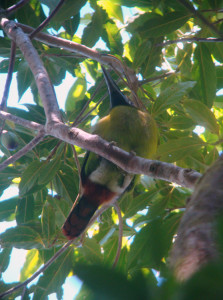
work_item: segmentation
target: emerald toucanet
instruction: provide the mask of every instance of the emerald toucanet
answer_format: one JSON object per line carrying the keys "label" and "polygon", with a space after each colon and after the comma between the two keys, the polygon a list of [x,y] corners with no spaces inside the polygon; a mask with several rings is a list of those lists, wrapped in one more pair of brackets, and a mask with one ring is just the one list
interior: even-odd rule
{"label": "emerald toucanet", "polygon": [[[79,236],[86,228],[91,218],[100,205],[108,203],[112,203],[123,194],[133,181],[135,175],[127,173],[109,161],[96,154],[91,152],[87,152],[85,158],[81,171],[82,189],[82,195],[77,205],[72,208],[67,219],[64,224],[62,230],[65,236],[69,239]],[[107,86],[109,91],[111,108],[110,113],[96,124],[93,129],[93,133],[97,134],[107,141],[115,142],[117,146],[126,151],[133,152],[140,157],[149,158],[156,152],[157,144],[157,129],[156,124],[151,115],[134,107],[123,94],[106,70],[102,67]]]}

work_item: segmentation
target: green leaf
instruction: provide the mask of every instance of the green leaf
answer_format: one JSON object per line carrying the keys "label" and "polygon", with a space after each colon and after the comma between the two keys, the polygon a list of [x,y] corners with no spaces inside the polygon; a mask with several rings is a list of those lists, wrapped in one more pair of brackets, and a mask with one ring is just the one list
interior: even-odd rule
{"label": "green leaf", "polygon": [[16,206],[18,202],[18,197],[14,197],[7,200],[3,201],[0,202],[0,221],[7,221],[11,216],[11,215],[15,213]]}
{"label": "green leaf", "polygon": [[42,166],[43,168],[44,162],[35,161],[29,164],[29,165],[22,175],[20,184],[19,185],[19,191],[20,195],[23,195],[30,191],[34,186],[37,183]]}
{"label": "green leaf", "polygon": [[106,1],[101,0],[97,2],[98,5],[103,7],[106,11],[109,16],[109,17],[117,19],[121,22],[124,23],[123,18],[122,9],[120,5],[110,0],[106,0]]}
{"label": "green leaf", "polygon": [[35,249],[28,251],[27,255],[26,256],[26,260],[21,270],[20,275],[20,281],[24,281],[30,277],[31,277],[31,275],[35,273],[41,265],[43,263],[41,258],[39,254],[39,251]]}
{"label": "green leaf", "polygon": [[7,268],[10,262],[11,255],[12,249],[10,246],[9,248],[1,249],[0,252],[0,273],[2,274]]}
{"label": "green leaf", "polygon": [[78,28],[78,27],[80,23],[80,13],[78,13],[76,14],[69,19],[67,20],[65,20],[64,25],[63,25],[66,31],[69,35],[73,36]]}
{"label": "green leaf", "polygon": [[33,221],[34,217],[34,208],[35,204],[34,203],[34,199],[33,195],[30,195],[19,199],[18,204],[16,210],[16,218],[17,224],[21,225],[29,222]]}
{"label": "green leaf", "polygon": [[188,12],[186,11],[187,12],[177,11],[179,12],[175,12],[165,13],[164,16],[157,15],[151,17],[152,14],[150,13],[145,14],[138,17],[134,22],[130,24],[127,28],[130,32],[134,32],[136,31],[143,37],[149,38],[150,37],[155,37],[163,36],[176,30],[185,24],[189,18],[190,16]]}
{"label": "green leaf", "polygon": [[[82,7],[86,4],[86,0],[74,0],[76,1],[70,0],[66,0],[65,2],[54,17],[53,20],[53,24],[59,24],[64,21],[69,19],[71,17],[79,12]],[[55,9],[55,2],[50,5],[49,4],[51,3],[47,0],[42,1],[40,2],[47,4],[45,5],[49,5],[51,8],[51,10]]]}
{"label": "green leaf", "polygon": [[48,195],[48,200],[49,202],[52,206],[54,210],[55,214],[55,221],[57,226],[60,227],[62,226],[65,221],[67,217],[71,207],[70,206],[67,201],[61,198],[58,199],[57,196],[53,197],[49,197]]}
{"label": "green leaf", "polygon": [[197,137],[182,137],[182,138],[171,140],[171,139],[159,146],[156,156],[163,161],[170,162],[175,162],[188,156],[194,152],[195,151],[201,149],[201,147],[205,145],[205,144],[202,140]]}
{"label": "green leaf", "polygon": [[54,235],[56,230],[55,221],[55,214],[53,209],[51,205],[46,201],[43,207],[41,220],[42,230],[44,237],[46,238],[48,242],[51,240]]}
{"label": "green leaf", "polygon": [[140,45],[138,45],[136,52],[135,52],[133,64],[134,68],[140,67],[144,62],[147,63],[149,51],[151,50],[151,47],[152,45],[150,40],[146,40]]}
{"label": "green leaf", "polygon": [[128,269],[136,269],[146,267],[154,268],[159,269],[162,263],[162,258],[167,254],[172,241],[167,235],[168,228],[164,226],[160,218],[156,218],[140,230],[140,232],[136,235],[134,240],[130,247],[130,251],[128,255]]}
{"label": "green leaf", "polygon": [[197,69],[198,67],[198,72],[196,76],[196,79],[198,83],[196,87],[199,91],[201,95],[202,99],[201,99],[203,103],[207,105],[209,108],[212,107],[213,102],[216,96],[216,75],[215,66],[211,56],[211,54],[209,50],[205,44],[201,43],[197,45],[197,46],[194,57],[196,61],[197,59],[198,64]]}
{"label": "green leaf", "polygon": [[219,126],[216,119],[214,114],[206,105],[199,101],[193,100],[184,100],[183,105],[189,115],[194,121],[197,124],[205,127],[205,128],[218,135],[219,133]]}
{"label": "green leaf", "polygon": [[11,40],[7,38],[0,37],[0,46],[1,44],[0,51],[0,56],[3,57],[9,58],[10,54],[11,44]]}
{"label": "green leaf", "polygon": [[114,269],[108,269],[103,266],[97,265],[89,265],[77,264],[75,267],[75,271],[80,279],[92,290],[94,297],[93,299],[120,300],[127,299],[131,300],[140,299],[147,299],[144,283],[142,279],[140,284],[136,281],[131,281],[127,280],[125,276]]}
{"label": "green leaf", "polygon": [[92,20],[85,28],[83,32],[82,39],[82,44],[87,46],[92,48],[101,36],[103,31],[103,26],[106,22],[107,18],[107,14],[105,11],[105,10],[98,6],[96,6],[96,8],[95,12],[92,17]]}
{"label": "green leaf", "polygon": [[64,282],[67,276],[71,270],[72,265],[73,247],[70,247],[52,264],[46,269],[44,273],[39,279],[37,284],[37,288],[35,291],[34,295],[33,300],[39,300],[46,299],[48,295],[59,291],[60,288]]}
{"label": "green leaf", "polygon": [[40,171],[39,176],[38,182],[41,186],[43,184],[45,185],[53,179],[55,175],[58,171],[60,167],[61,155],[58,155],[57,157],[50,162],[49,163],[47,162],[46,161],[45,166],[42,167]]}
{"label": "green leaf", "polygon": [[86,240],[84,242],[83,248],[81,249],[81,253],[83,253],[85,257],[86,261],[88,261],[94,263],[99,262],[102,260],[101,247],[99,243],[97,242],[95,238],[86,238]]}
{"label": "green leaf", "polygon": [[30,227],[26,226],[16,226],[18,227],[8,229],[3,233],[0,236],[0,240],[2,247],[15,247],[21,249],[34,249],[32,248],[40,249],[43,247],[43,243],[39,233]]}
{"label": "green leaf", "polygon": [[125,213],[125,218],[129,218],[136,214],[139,211],[144,209],[150,204],[151,200],[155,200],[156,196],[157,196],[158,192],[155,188],[154,190],[150,190],[136,197],[135,196],[127,209]]}
{"label": "green leaf", "polygon": [[22,96],[29,87],[30,87],[33,80],[33,75],[29,67],[27,62],[25,61],[24,61],[20,63],[18,67],[17,77],[17,81],[18,87],[17,85],[19,95],[19,99],[21,99]]}
{"label": "green leaf", "polygon": [[[123,53],[123,49],[122,38],[120,34],[120,30],[119,29],[114,22],[109,22],[104,25],[104,26],[107,36],[106,41],[108,48],[110,48],[112,53],[114,53],[117,55],[122,55]],[[105,39],[104,36],[103,39]]]}
{"label": "green leaf", "polygon": [[186,82],[181,82],[173,85],[167,88],[163,91],[160,94],[156,100],[154,105],[152,111],[154,115],[159,115],[172,105],[178,103],[186,93],[188,90],[192,88],[195,84],[195,82],[193,81],[188,81]]}
{"label": "green leaf", "polygon": [[54,179],[54,186],[58,194],[62,196],[65,199],[72,205],[77,195],[78,191],[78,185],[79,179],[77,173],[75,173],[73,169],[70,167],[66,165],[62,165],[60,170],[57,173]]}
{"label": "green leaf", "polygon": [[189,117],[183,116],[173,116],[169,122],[167,124],[168,127],[171,128],[182,130],[190,128],[195,126],[195,122]]}
{"label": "green leaf", "polygon": [[71,112],[75,110],[78,101],[83,100],[84,97],[86,92],[86,80],[83,78],[77,78],[75,82],[71,88],[70,89],[66,99],[65,105],[65,109],[67,112]]}

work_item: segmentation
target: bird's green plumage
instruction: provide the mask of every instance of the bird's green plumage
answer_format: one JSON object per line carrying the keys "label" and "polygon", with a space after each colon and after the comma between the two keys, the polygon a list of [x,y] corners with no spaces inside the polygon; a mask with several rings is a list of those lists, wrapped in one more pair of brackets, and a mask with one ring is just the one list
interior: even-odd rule
{"label": "bird's green plumage", "polygon": [[[147,112],[143,112],[131,106],[117,106],[111,110],[109,115],[101,119],[93,128],[93,133],[97,134],[107,141],[115,142],[117,146],[128,152],[132,152],[139,156],[146,158],[151,158],[156,151],[157,143],[157,128],[154,120]],[[127,174],[114,164],[104,159],[93,153],[90,153],[84,168],[84,173],[86,177],[90,176],[91,180],[100,184],[105,185],[113,191],[118,191],[122,194],[121,187],[125,187],[125,178]],[[101,166],[99,174],[94,171],[99,168]],[[114,188],[115,183],[118,185],[116,190]],[[133,175],[128,174],[128,177],[133,178]],[[126,177],[127,183],[130,179]]]}

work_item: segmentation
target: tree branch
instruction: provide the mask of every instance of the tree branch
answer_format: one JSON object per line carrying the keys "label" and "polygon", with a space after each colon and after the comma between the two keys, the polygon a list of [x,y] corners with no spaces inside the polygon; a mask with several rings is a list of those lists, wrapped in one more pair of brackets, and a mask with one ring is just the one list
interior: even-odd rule
{"label": "tree branch", "polygon": [[205,38],[191,37],[193,38],[190,37],[186,38],[182,38],[175,40],[170,40],[163,43],[157,44],[156,45],[157,47],[169,45],[177,43],[194,42],[221,42],[221,43],[223,42],[223,38]]}
{"label": "tree branch", "polygon": [[[85,57],[90,58],[97,61],[101,64],[109,65],[110,66],[116,70],[117,70],[123,75],[128,74],[128,78],[130,82],[133,86],[137,82],[137,78],[134,70],[133,70],[128,67],[123,65],[119,59],[114,56],[106,54],[106,55],[80,44],[61,38],[60,38],[53,36],[41,32],[36,35],[35,35],[34,39],[41,42],[53,47],[62,48],[71,52],[77,53]],[[17,22],[17,26],[23,29],[24,32],[29,34],[35,29],[31,27]]]}
{"label": "tree branch", "polygon": [[174,73],[175,75],[178,70],[177,68],[177,70],[173,72],[174,71],[167,72],[163,74],[153,77],[151,77],[147,79],[142,80],[139,82],[139,86],[141,86],[149,82],[151,82],[161,79],[171,76],[172,76]]}
{"label": "tree branch", "polygon": [[62,6],[65,0],[60,0],[56,7],[55,8],[52,12],[38,27],[29,35],[30,39],[33,39],[35,35],[39,32],[43,30],[43,28],[47,26],[50,21],[53,17],[59,10]]}
{"label": "tree branch", "polygon": [[194,16],[201,20],[201,22],[209,28],[213,32],[219,36],[223,36],[222,35],[214,25],[208,22],[208,20],[201,14],[200,13],[198,10],[196,10],[190,2],[186,0],[178,0],[178,2],[179,2],[187,9],[194,14]]}
{"label": "tree branch", "polygon": [[[128,173],[149,175],[154,178],[160,179],[176,183],[184,187],[193,189],[196,182],[202,175],[194,170],[181,168],[172,164],[159,161],[145,159],[134,155],[123,150],[102,139],[102,138],[97,135],[92,135],[76,127],[71,128],[64,124],[60,123],[54,123],[46,128],[45,134],[53,136],[63,141],[73,145],[74,144],[87,150],[95,153],[103,157],[117,165]],[[43,128],[43,126],[34,122],[31,122],[12,115],[8,113],[0,111],[0,117],[10,120],[21,125],[32,129]]]}
{"label": "tree branch", "polygon": [[20,8],[29,2],[31,0],[20,0],[19,2],[6,9],[6,13],[9,14]]}
{"label": "tree branch", "polygon": [[42,100],[47,120],[47,124],[53,122],[62,122],[59,109],[54,90],[49,77],[43,64],[39,57],[39,56],[36,50],[33,46],[30,40],[26,34],[24,34],[21,28],[17,27],[16,23],[3,18],[1,21],[1,25],[9,37],[13,40],[23,53],[24,57],[28,63],[31,70],[34,76],[38,89],[40,96]]}
{"label": "tree branch", "polygon": [[2,298],[6,296],[7,295],[11,294],[17,290],[28,285],[31,282],[40,274],[46,270],[63,252],[72,244],[74,240],[70,240],[57,252],[56,253],[52,258],[47,261],[47,263],[42,266],[39,270],[32,275],[32,276],[22,283],[6,291],[1,294],[0,293],[0,298]]}
{"label": "tree branch", "polygon": [[223,174],[223,157],[221,156],[206,172],[197,184],[194,192],[188,204],[178,229],[177,238],[174,244],[170,257],[170,265],[174,271],[178,280],[187,280],[189,277],[206,263],[216,259],[219,255],[216,242],[216,220],[219,215],[222,214],[223,208],[223,186],[222,182]]}

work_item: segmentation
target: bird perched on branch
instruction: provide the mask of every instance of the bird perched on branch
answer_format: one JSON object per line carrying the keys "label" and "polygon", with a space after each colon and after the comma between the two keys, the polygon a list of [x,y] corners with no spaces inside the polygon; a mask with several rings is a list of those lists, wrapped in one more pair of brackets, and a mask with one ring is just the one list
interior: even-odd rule
{"label": "bird perched on branch", "polygon": [[[148,112],[142,111],[133,106],[104,68],[102,67],[103,72],[110,96],[110,113],[96,124],[93,129],[93,133],[98,135],[109,142],[115,142],[116,145],[127,152],[133,152],[138,156],[146,158],[151,158],[156,151],[158,136],[156,123]],[[82,190],[82,194],[78,203],[71,210],[62,228],[63,233],[69,240],[79,236],[85,229],[98,207],[104,204],[112,203],[120,197],[133,182],[135,175],[127,173],[111,162],[92,152],[87,152],[84,161],[81,172]]]}

